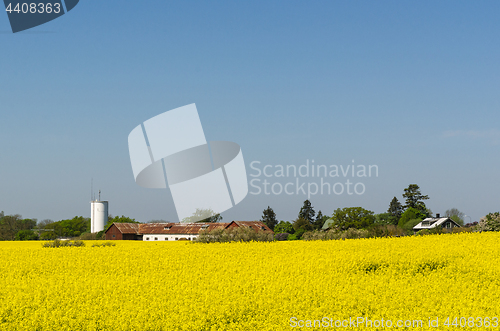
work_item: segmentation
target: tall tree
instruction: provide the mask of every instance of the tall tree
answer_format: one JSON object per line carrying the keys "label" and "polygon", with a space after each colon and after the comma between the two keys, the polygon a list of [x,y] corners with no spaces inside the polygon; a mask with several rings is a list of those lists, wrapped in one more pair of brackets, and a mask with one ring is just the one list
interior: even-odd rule
{"label": "tall tree", "polygon": [[346,230],[350,228],[354,228],[358,229],[365,228],[373,224],[374,224],[375,218],[374,213],[361,207],[347,207],[342,209],[339,208],[335,210],[331,218],[331,228],[335,228],[339,230]]}
{"label": "tall tree", "polygon": [[387,212],[391,214],[394,218],[393,219],[395,220],[393,224],[397,224],[401,215],[403,212],[403,207],[396,197],[394,197],[391,201]]}
{"label": "tall tree", "polygon": [[309,200],[305,200],[303,205],[299,213],[298,218],[302,218],[308,221],[309,221],[310,224],[313,224],[315,220],[314,218],[315,216],[315,212]]}
{"label": "tall tree", "polygon": [[261,221],[267,225],[270,229],[274,231],[275,226],[279,223],[278,222],[276,218],[276,215],[272,208],[268,206],[268,208],[263,211],[263,215],[261,219]]}
{"label": "tall tree", "polygon": [[430,198],[426,195],[421,194],[419,186],[416,184],[411,184],[408,186],[409,187],[404,189],[405,194],[404,192],[403,196],[405,199],[406,204],[405,204],[404,208],[406,209],[410,208],[414,208],[421,211],[427,215],[427,209],[423,200],[426,200]]}

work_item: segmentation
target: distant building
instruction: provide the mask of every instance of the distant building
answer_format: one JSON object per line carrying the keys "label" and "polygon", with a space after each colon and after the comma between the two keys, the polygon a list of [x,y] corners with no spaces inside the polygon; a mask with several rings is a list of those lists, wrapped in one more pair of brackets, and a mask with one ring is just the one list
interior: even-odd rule
{"label": "distant building", "polygon": [[434,229],[440,227],[446,229],[451,229],[455,227],[460,227],[460,225],[458,224],[450,218],[446,217],[440,217],[440,214],[436,214],[435,218],[430,217],[425,219],[419,223],[414,227],[413,228],[414,232],[417,232],[421,230],[428,229]]}
{"label": "distant building", "polygon": [[139,223],[114,223],[106,230],[105,235],[106,240],[142,240],[142,236],[139,232]]}
{"label": "distant building", "polygon": [[155,241],[163,241],[196,240],[200,232],[205,230],[210,231],[217,229],[228,229],[242,227],[250,228],[256,231],[267,231],[272,234],[274,232],[262,222],[258,221],[233,221],[229,223],[148,223],[144,224],[124,223],[113,223],[106,232],[106,240],[132,240]]}

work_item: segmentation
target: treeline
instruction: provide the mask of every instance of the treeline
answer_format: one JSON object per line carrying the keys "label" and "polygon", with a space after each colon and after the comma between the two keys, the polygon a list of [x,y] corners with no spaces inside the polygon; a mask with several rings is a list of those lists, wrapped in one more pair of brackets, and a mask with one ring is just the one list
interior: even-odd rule
{"label": "treeline", "polygon": [[59,238],[98,239],[103,239],[105,230],[113,223],[139,223],[132,219],[123,215],[114,217],[111,214],[108,218],[108,222],[103,231],[94,234],[90,233],[91,227],[90,218],[79,216],[75,216],[74,218],[57,221],[48,220],[48,219],[37,222],[37,219],[23,219],[21,215],[5,215],[3,211],[0,214],[0,240],[51,240]]}
{"label": "treeline", "polygon": [[[417,184],[410,184],[403,192],[404,205],[395,196],[390,202],[387,212],[378,214],[360,207],[349,207],[335,209],[331,216],[326,216],[320,211],[316,214],[309,200],[305,201],[296,219],[292,221],[277,221],[276,215],[270,206],[264,210],[261,220],[274,231],[276,240],[299,240],[364,238],[414,235],[413,227],[428,217],[433,217],[432,211],[426,207],[425,202],[430,197],[422,194]],[[421,230],[418,235],[448,232],[479,231],[500,231],[500,213],[490,213],[478,222],[467,224],[463,227],[448,230],[440,228],[429,230]],[[465,215],[455,207],[446,211],[441,217],[449,217],[461,226],[464,226],[464,219]]]}

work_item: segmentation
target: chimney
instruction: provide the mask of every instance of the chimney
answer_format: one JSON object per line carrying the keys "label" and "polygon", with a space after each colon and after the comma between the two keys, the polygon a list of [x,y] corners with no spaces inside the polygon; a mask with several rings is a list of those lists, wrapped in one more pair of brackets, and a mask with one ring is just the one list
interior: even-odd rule
{"label": "chimney", "polygon": [[438,213],[436,213],[436,218],[440,218],[440,214]]}

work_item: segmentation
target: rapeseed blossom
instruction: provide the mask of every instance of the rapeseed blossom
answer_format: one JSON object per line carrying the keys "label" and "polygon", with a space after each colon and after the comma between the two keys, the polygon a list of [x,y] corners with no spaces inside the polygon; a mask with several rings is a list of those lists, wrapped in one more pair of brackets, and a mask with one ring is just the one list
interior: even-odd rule
{"label": "rapeseed blossom", "polygon": [[[84,247],[42,248],[41,242],[0,242],[0,330],[268,330],[315,329],[370,330],[383,328],[362,324],[353,327],[352,320],[390,321],[395,329],[443,330],[460,329],[460,317],[464,329],[470,329],[465,323],[489,322],[489,328],[484,325],[479,329],[495,329],[493,318],[500,316],[500,233],[464,233],[460,234],[415,237],[364,239],[337,241],[308,241],[195,244],[186,242],[153,242],[119,241],[112,247],[92,247],[90,242]],[[422,327],[396,327],[396,321],[423,321]],[[438,319],[439,327],[431,327],[429,323]],[[352,322],[339,328],[343,320]]]}

